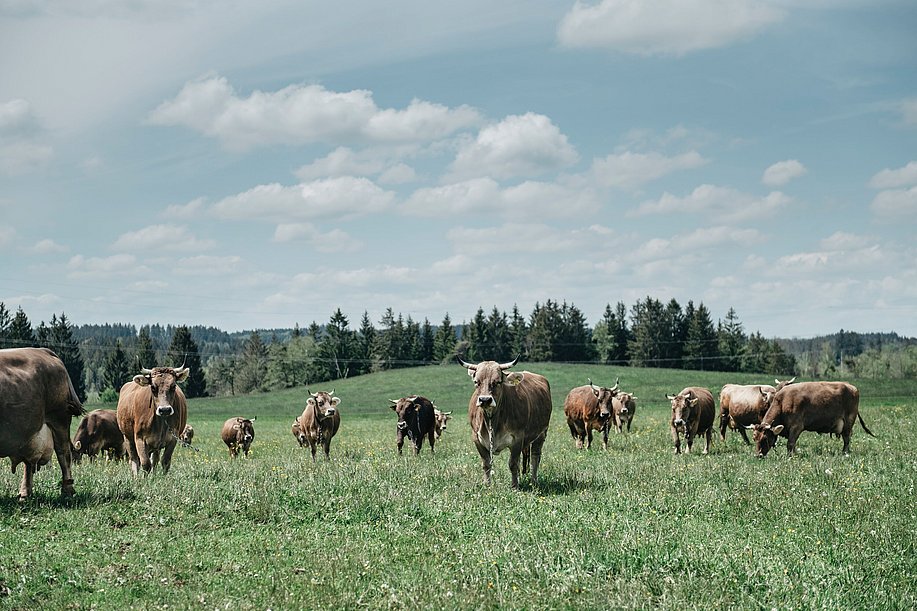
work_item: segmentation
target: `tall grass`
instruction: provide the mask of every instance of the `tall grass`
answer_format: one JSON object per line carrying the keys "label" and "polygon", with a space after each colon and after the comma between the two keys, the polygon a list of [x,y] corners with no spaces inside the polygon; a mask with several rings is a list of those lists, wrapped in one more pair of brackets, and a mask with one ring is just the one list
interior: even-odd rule
{"label": "tall grass", "polygon": [[[482,485],[480,466],[465,415],[472,384],[460,367],[430,367],[377,374],[321,385],[341,396],[342,429],[332,443],[331,460],[313,462],[288,431],[304,404],[304,389],[243,397],[194,400],[189,409],[199,452],[178,448],[169,476],[132,477],[126,464],[100,461],[75,467],[76,497],[58,498],[59,471],[52,467],[37,474],[34,499],[16,503],[17,478],[7,471],[0,478],[0,607],[21,609],[230,608],[257,609],[352,608],[914,608],[917,604],[917,553],[913,522],[917,462],[913,381],[889,390],[880,382],[861,383],[861,413],[878,438],[870,438],[856,428],[850,456],[840,455],[840,440],[805,432],[795,458],[788,459],[782,446],[764,460],[756,459],[735,433],[715,442],[710,455],[674,455],[668,428],[669,407],[664,395],[690,385],[709,386],[716,396],[723,382],[768,382],[742,375],[548,364],[526,365],[551,381],[554,411],[537,489],[524,476],[521,492],[511,492],[505,452],[497,458],[493,485]],[[639,398],[633,433],[610,436],[609,450],[576,451],[561,410],[565,392],[589,378],[610,386],[616,377]],[[456,416],[434,454],[396,456],[394,419],[387,399],[422,393]],[[252,457],[231,461],[218,435],[223,421],[232,415],[258,416]]]}

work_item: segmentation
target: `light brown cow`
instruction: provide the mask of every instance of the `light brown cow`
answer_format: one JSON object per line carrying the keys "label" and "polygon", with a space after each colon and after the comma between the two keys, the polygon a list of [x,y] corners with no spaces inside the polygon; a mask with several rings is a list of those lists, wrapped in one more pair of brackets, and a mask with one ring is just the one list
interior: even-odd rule
{"label": "light brown cow", "polygon": [[613,399],[612,404],[613,418],[617,433],[622,433],[625,424],[629,434],[631,428],[631,424],[635,414],[637,397],[630,393],[619,391]]}
{"label": "light brown cow", "polygon": [[70,422],[72,417],[83,415],[83,409],[63,362],[54,352],[44,348],[16,348],[0,350],[0,457],[9,457],[14,474],[19,463],[24,463],[24,473],[18,496],[22,501],[31,495],[34,475],[38,468],[50,461],[52,451],[56,454],[62,473],[61,494],[67,496],[74,494],[71,466]]}
{"label": "light brown cow", "polygon": [[171,460],[180,432],[184,430],[187,417],[187,403],[184,395],[177,383],[186,380],[190,372],[188,368],[157,367],[152,369],[141,369],[141,373],[122,386],[117,407],[117,417],[119,428],[127,440],[132,472],[137,475],[142,467],[145,473],[150,473],[159,461],[162,452],[161,468],[163,475],[169,471]]}
{"label": "light brown cow", "polygon": [[452,411],[444,412],[434,406],[434,414],[435,418],[434,433],[436,440],[439,440],[442,435],[447,429],[448,421],[452,419]]}
{"label": "light brown cow", "polygon": [[603,449],[607,449],[608,435],[612,413],[612,401],[619,389],[618,379],[613,387],[609,388],[596,386],[588,378],[588,385],[573,388],[568,394],[564,403],[564,412],[566,416],[568,426],[578,449],[591,447],[593,435],[593,430],[601,430],[603,438]]}
{"label": "light brown cow", "polygon": [[195,432],[191,424],[187,424],[184,428],[180,436],[180,440],[182,444],[186,446],[191,446],[192,442]]}
{"label": "light brown cow", "polygon": [[235,458],[241,450],[246,458],[249,454],[251,443],[253,442],[255,433],[253,423],[256,419],[256,417],[249,419],[242,417],[233,417],[224,422],[221,432],[221,438],[228,448],[229,452],[231,458]]}
{"label": "light brown cow", "polygon": [[332,438],[338,431],[340,424],[340,415],[337,408],[341,400],[339,397],[333,397],[334,389],[330,393],[326,392],[310,393],[306,406],[299,420],[302,431],[310,447],[313,461],[315,461],[317,446],[321,444],[327,461],[330,457],[330,446]]}
{"label": "light brown cow", "polygon": [[676,455],[681,452],[681,443],[680,434],[684,434],[686,445],[686,452],[690,453],[695,436],[703,434],[706,441],[703,454],[708,454],[711,443],[712,430],[715,414],[715,406],[713,397],[708,389],[699,387],[687,387],[676,395],[665,395],[671,401],[672,409],[672,415],[670,423],[673,441]]}
{"label": "light brown cow", "polygon": [[775,380],[776,386],[764,385],[745,385],[727,384],[723,386],[720,395],[720,438],[725,441],[727,427],[739,431],[747,446],[751,444],[745,431],[746,427],[759,423],[766,412],[769,401],[778,390],[795,381],[795,377],[786,381]]}
{"label": "light brown cow", "polygon": [[763,458],[775,444],[777,435],[787,438],[787,455],[794,454],[798,438],[803,431],[838,434],[843,438],[843,453],[848,455],[852,430],[857,420],[868,435],[875,437],[866,426],[858,410],[859,402],[859,391],[855,386],[844,382],[805,382],[787,386],[773,395],[760,423],[746,427],[753,429],[757,455]]}
{"label": "light brown cow", "polygon": [[93,462],[96,456],[104,451],[109,457],[118,460],[123,459],[127,453],[127,443],[118,426],[116,412],[115,410],[96,409],[86,415],[80,423],[73,438],[73,448],[79,453],[89,457],[90,462]]}
{"label": "light brown cow", "polygon": [[296,439],[301,449],[307,443],[307,439],[305,434],[300,424],[299,417],[296,417],[293,422],[291,427],[291,431],[293,435]]}
{"label": "light brown cow", "polygon": [[490,484],[493,465],[493,456],[506,448],[510,449],[509,466],[514,490],[519,487],[519,460],[521,454],[523,459],[522,472],[527,472],[531,460],[531,481],[537,486],[537,473],[546,436],[552,409],[550,389],[547,379],[540,375],[526,371],[505,373],[517,363],[518,359],[502,364],[492,361],[484,361],[475,365],[459,360],[474,381],[475,389],[469,401],[469,420],[472,430],[472,438],[481,458],[484,481]]}

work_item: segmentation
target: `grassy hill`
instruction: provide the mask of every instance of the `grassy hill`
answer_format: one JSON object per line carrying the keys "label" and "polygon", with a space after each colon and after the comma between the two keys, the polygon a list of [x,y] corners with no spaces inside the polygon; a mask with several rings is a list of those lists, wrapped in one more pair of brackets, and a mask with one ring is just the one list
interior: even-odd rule
{"label": "grassy hill", "polygon": [[[506,452],[496,458],[494,485],[484,486],[465,415],[473,384],[459,365],[390,371],[321,385],[341,397],[342,427],[332,444],[332,460],[313,463],[291,436],[288,426],[304,407],[305,389],[239,397],[194,400],[188,406],[199,452],[178,448],[170,475],[134,478],[126,464],[100,461],[75,468],[76,498],[58,500],[59,469],[43,469],[36,477],[36,498],[20,506],[14,499],[18,478],[7,472],[0,475],[0,607],[5,608],[445,608],[911,608],[917,605],[917,539],[913,527],[917,381],[855,381],[862,391],[861,413],[878,439],[855,430],[850,457],[840,455],[840,440],[804,432],[795,458],[787,459],[782,445],[765,460],[756,459],[736,435],[715,442],[711,455],[673,456],[665,395],[692,384],[709,387],[715,394],[725,382],[769,382],[761,376],[558,364],[525,364],[519,367],[545,374],[551,383],[554,411],[537,489],[524,476],[522,493],[510,491]],[[561,411],[564,395],[590,377],[598,384],[619,383],[639,398],[633,433],[611,436],[608,450],[575,451]],[[397,456],[394,443],[395,420],[387,400],[414,393],[424,394],[457,416],[434,454]],[[223,420],[234,415],[258,416],[251,459],[231,461],[218,436]]]}

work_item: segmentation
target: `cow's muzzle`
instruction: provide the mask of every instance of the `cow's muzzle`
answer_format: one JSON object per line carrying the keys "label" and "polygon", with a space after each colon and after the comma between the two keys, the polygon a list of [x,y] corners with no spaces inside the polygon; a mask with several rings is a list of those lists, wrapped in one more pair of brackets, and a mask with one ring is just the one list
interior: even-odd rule
{"label": "cow's muzzle", "polygon": [[165,417],[172,416],[175,412],[171,405],[162,405],[156,407],[156,414],[161,417]]}
{"label": "cow's muzzle", "polygon": [[599,416],[599,420],[604,422],[610,419],[611,415],[610,413],[600,413]]}
{"label": "cow's muzzle", "polygon": [[336,414],[336,409],[332,407],[329,407],[326,411],[326,417],[330,417]]}
{"label": "cow's muzzle", "polygon": [[407,429],[408,425],[406,421],[399,421],[397,424],[397,428],[402,431]]}
{"label": "cow's muzzle", "polygon": [[493,406],[494,402],[492,395],[479,395],[477,398],[477,405],[480,407],[488,407]]}

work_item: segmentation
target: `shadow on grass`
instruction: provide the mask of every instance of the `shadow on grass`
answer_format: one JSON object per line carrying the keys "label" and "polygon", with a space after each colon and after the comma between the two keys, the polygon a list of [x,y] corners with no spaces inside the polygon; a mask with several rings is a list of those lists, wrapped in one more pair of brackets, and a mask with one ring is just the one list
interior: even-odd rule
{"label": "shadow on grass", "polygon": [[520,480],[520,491],[527,492],[533,492],[540,495],[549,496],[560,496],[578,492],[585,490],[594,490],[604,485],[598,484],[594,481],[588,481],[573,475],[547,476],[539,472],[539,480],[537,485],[533,485],[531,480],[528,476]]}
{"label": "shadow on grass", "polygon": [[45,510],[74,509],[81,509],[106,504],[117,501],[132,501],[137,497],[132,490],[121,489],[112,491],[81,491],[71,496],[34,494],[24,501],[20,501],[16,495],[0,497],[0,515],[9,515],[21,511],[38,512]]}

